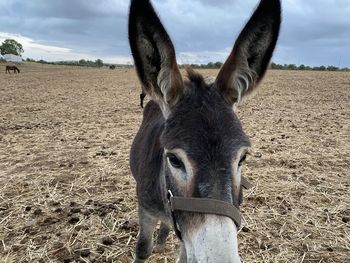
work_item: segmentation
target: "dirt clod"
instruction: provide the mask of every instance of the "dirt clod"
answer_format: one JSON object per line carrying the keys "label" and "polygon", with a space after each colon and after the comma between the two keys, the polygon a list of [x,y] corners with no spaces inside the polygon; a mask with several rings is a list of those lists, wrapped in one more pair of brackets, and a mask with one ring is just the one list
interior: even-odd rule
{"label": "dirt clod", "polygon": [[103,244],[107,246],[112,245],[114,241],[111,237],[107,236],[105,237],[103,237],[101,241],[102,243]]}
{"label": "dirt clod", "polygon": [[346,223],[350,222],[350,217],[346,216],[344,216],[343,218],[342,216],[342,220],[345,224]]}
{"label": "dirt clod", "polygon": [[77,223],[80,221],[79,217],[72,217],[68,219],[68,223],[72,224],[76,224]]}
{"label": "dirt clod", "polygon": [[243,225],[242,231],[245,232],[250,232],[250,229],[248,227],[244,226]]}
{"label": "dirt clod", "polygon": [[33,214],[37,216],[42,214],[42,212],[43,214],[42,209],[38,208],[34,210]]}
{"label": "dirt clod", "polygon": [[69,211],[74,214],[74,213],[78,213],[81,212],[81,209],[76,207],[74,208],[73,208]]}
{"label": "dirt clod", "polygon": [[70,207],[74,207],[78,205],[75,201],[71,201],[70,203]]}
{"label": "dirt clod", "polygon": [[80,256],[84,258],[89,256],[91,253],[90,249],[84,249],[80,251]]}
{"label": "dirt clod", "polygon": [[136,230],[138,226],[138,221],[136,220],[129,220],[125,221],[122,225],[121,228],[127,230]]}
{"label": "dirt clod", "polygon": [[59,208],[54,209],[53,212],[57,213],[61,213],[63,210],[63,209],[59,207]]}

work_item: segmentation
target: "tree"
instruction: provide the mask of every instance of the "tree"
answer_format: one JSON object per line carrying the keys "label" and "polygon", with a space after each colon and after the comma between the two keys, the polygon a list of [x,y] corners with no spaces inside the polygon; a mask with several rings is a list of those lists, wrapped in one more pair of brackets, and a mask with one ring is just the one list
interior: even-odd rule
{"label": "tree", "polygon": [[85,59],[81,59],[81,61],[80,59],[78,63],[81,65],[86,65],[87,63]]}
{"label": "tree", "polygon": [[1,55],[10,54],[16,55],[19,56],[24,52],[23,47],[20,43],[15,40],[11,39],[7,39],[1,44],[0,49],[0,51]]}
{"label": "tree", "polygon": [[96,66],[101,67],[104,65],[102,60],[101,59],[97,59],[95,62]]}
{"label": "tree", "polygon": [[26,61],[29,62],[35,62],[35,60],[30,58],[27,58]]}
{"label": "tree", "polygon": [[273,61],[270,65],[271,70],[272,69],[276,69],[280,70],[284,69],[283,66],[284,65],[274,63]]}
{"label": "tree", "polygon": [[294,64],[288,64],[287,67],[288,70],[296,70],[297,68],[298,67]]}
{"label": "tree", "polygon": [[306,68],[304,64],[302,64],[297,68],[300,70],[305,70]]}
{"label": "tree", "polygon": [[206,68],[214,68],[214,63],[212,62],[210,62],[208,63]]}
{"label": "tree", "polygon": [[218,68],[222,68],[220,67],[224,64],[223,63],[218,61],[214,63],[215,68],[220,69]]}
{"label": "tree", "polygon": [[337,71],[340,69],[338,67],[332,66],[328,66],[327,69],[329,71]]}

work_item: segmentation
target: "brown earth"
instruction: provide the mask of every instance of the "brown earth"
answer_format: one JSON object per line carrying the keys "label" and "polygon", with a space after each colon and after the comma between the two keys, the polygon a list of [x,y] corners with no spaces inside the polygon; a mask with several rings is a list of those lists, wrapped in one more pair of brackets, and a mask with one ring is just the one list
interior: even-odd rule
{"label": "brown earth", "polygon": [[[131,142],[140,124],[142,112],[139,106],[140,86],[133,70],[127,69],[114,70],[34,65],[21,66],[22,73],[17,75],[0,72],[0,262],[131,262],[138,229],[136,206],[135,184],[130,174],[128,161]],[[245,262],[350,262],[350,73],[324,72],[270,71],[258,92],[241,107],[238,113],[253,145],[244,172],[254,187],[246,192],[242,209],[244,228],[239,232],[240,254]],[[153,254],[149,262],[175,262],[178,243],[172,234],[168,239],[165,253]],[[215,75],[215,70],[202,71],[206,75]]]}

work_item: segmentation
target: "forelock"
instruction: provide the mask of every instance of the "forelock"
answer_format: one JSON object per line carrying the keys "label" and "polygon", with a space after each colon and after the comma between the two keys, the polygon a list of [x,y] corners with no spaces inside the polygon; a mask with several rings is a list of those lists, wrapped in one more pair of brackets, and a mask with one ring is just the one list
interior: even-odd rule
{"label": "forelock", "polygon": [[185,66],[186,74],[188,81],[192,83],[193,84],[198,87],[202,87],[206,85],[205,81],[202,75],[196,71],[191,68],[190,66]]}

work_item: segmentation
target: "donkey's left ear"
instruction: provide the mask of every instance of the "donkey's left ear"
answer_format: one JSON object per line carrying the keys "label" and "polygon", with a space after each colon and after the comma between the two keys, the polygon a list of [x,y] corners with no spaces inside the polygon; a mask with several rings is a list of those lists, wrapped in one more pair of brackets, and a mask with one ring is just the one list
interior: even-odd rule
{"label": "donkey's left ear", "polygon": [[245,96],[254,90],[258,83],[262,79],[267,68],[275,48],[279,33],[281,20],[281,7],[280,0],[262,0],[250,19],[240,34],[229,57],[222,67],[217,77],[215,85],[222,93],[225,99],[231,104],[238,102]]}

